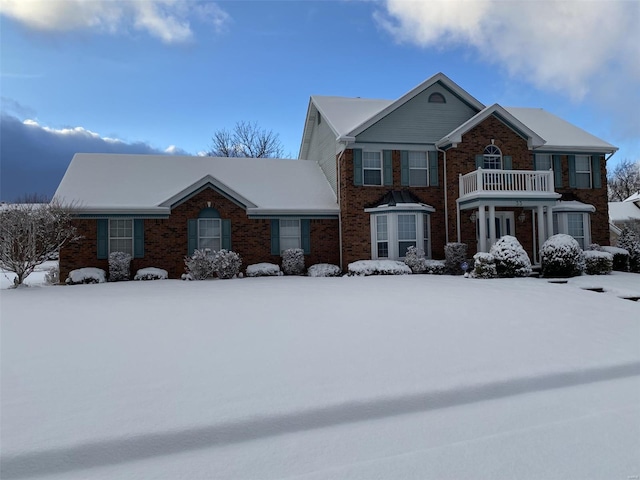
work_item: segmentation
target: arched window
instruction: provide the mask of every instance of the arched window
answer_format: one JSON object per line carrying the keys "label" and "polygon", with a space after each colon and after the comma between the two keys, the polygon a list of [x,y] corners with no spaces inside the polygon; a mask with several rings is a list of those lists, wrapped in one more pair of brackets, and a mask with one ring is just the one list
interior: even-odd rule
{"label": "arched window", "polygon": [[487,146],[484,150],[483,155],[483,168],[488,169],[502,169],[502,153],[500,149],[492,144]]}
{"label": "arched window", "polygon": [[430,103],[446,103],[446,99],[445,98],[441,93],[435,92],[430,95],[428,101]]}

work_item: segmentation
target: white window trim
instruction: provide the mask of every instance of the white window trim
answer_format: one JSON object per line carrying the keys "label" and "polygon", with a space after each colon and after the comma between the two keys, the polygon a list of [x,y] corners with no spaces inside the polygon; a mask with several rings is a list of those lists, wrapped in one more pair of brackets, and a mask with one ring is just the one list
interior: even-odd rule
{"label": "white window trim", "polygon": [[[425,244],[424,232],[425,230],[424,222],[427,222],[427,230],[429,237],[427,240],[428,251],[424,250],[426,258],[431,258],[431,238],[430,215],[422,211],[410,212],[412,211],[387,211],[379,213],[370,213],[370,219],[371,259],[381,259],[400,260],[405,257],[399,257],[398,215],[414,215],[416,222],[416,245],[421,249]],[[388,257],[379,257],[377,248],[378,244],[377,237],[377,218],[381,216],[387,216],[387,229]]]}
{"label": "white window trim", "polygon": [[[592,188],[593,184],[593,176],[591,160],[591,155],[575,155],[575,166],[576,184],[576,188],[581,188],[585,189],[588,188]],[[586,174],[587,172],[589,176],[588,186],[578,186],[578,176]],[[587,170],[578,170],[578,158],[582,159],[586,159]]]}
{"label": "white window trim", "polygon": [[[425,186],[429,186],[429,155],[427,151],[418,151],[416,152],[412,151],[408,152],[409,176],[409,186],[414,186],[418,187]],[[412,167],[410,158],[412,153],[419,153],[424,154],[426,162],[426,167]],[[418,184],[412,183],[411,178],[412,178],[411,173],[412,170],[424,170],[426,173],[426,182],[423,184]]]}
{"label": "white window trim", "polygon": [[[280,249],[280,253],[289,248],[302,248],[302,243],[301,220],[298,218],[288,218],[284,219],[279,219],[279,243],[281,247]],[[283,227],[281,223],[285,221],[297,221],[297,236],[291,235],[283,235]],[[297,247],[292,247],[282,248],[283,243],[283,239],[291,239],[296,237],[297,241]]]}
{"label": "white window trim", "polygon": [[[379,150],[363,150],[362,155],[362,186],[380,186],[384,185],[384,163],[383,152]],[[380,168],[375,168],[365,167],[365,153],[377,153],[379,157],[380,164]],[[366,183],[366,177],[365,172],[368,170],[380,170],[380,183],[372,184],[374,183]]]}
{"label": "white window trim", "polygon": [[[222,248],[222,230],[221,219],[217,218],[198,218],[197,227],[197,239],[198,249],[201,249],[201,239],[206,238],[211,238],[219,240],[220,248]],[[217,236],[207,237],[202,236],[200,232],[201,232],[200,223],[202,221],[218,221],[218,231],[221,233]]]}
{"label": "white window trim", "polygon": [[[134,238],[135,234],[134,229],[134,219],[125,219],[119,218],[121,219],[109,219],[108,228],[108,253],[110,254],[117,251],[123,251],[121,250],[111,250],[111,243],[112,239],[115,240],[125,240],[129,239],[131,246],[131,252],[124,252],[130,254],[133,258],[134,254]],[[111,223],[116,221],[124,221],[131,222],[131,237],[115,237],[111,235]]]}
{"label": "white window trim", "polygon": [[591,239],[590,214],[585,212],[575,212],[567,211],[565,212],[553,212],[553,216],[557,216],[557,230],[559,231],[554,231],[554,235],[560,233],[569,235],[568,216],[569,214],[573,214],[582,215],[583,222],[584,240],[584,248],[587,248],[591,243]]}

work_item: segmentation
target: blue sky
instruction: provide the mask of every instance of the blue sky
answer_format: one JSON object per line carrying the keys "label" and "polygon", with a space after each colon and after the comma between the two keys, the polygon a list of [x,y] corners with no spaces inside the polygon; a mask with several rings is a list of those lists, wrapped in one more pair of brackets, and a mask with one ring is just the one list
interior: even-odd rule
{"label": "blue sky", "polygon": [[640,160],[640,1],[483,1],[411,2],[403,0],[367,1],[248,1],[218,2],[186,0],[3,0],[0,12],[2,122],[0,199],[7,201],[28,193],[52,195],[75,151],[196,154],[208,150],[214,130],[232,127],[238,121],[255,121],[279,134],[286,153],[297,157],[309,96],[313,94],[395,99],[440,70],[483,103],[544,108],[620,148],[610,162],[610,168],[623,159]]}

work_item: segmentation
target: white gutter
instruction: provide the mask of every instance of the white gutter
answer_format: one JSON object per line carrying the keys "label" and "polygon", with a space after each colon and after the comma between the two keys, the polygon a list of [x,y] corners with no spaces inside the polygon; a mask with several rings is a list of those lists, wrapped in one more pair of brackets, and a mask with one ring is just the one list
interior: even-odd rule
{"label": "white gutter", "polygon": [[349,143],[355,143],[355,137],[345,136],[341,136],[337,138],[338,144],[343,143],[344,147],[340,153],[337,160],[337,197],[339,213],[338,212],[339,228],[339,257],[340,269],[343,265],[343,246],[342,223],[342,219],[341,198],[340,194],[341,190],[341,160]]}
{"label": "white gutter", "polygon": [[444,162],[443,167],[444,173],[443,177],[444,195],[444,203],[445,225],[445,244],[450,242],[449,241],[448,213],[448,196],[447,191],[448,193],[447,180],[447,160],[446,151],[442,150],[436,145],[436,151],[443,153]]}

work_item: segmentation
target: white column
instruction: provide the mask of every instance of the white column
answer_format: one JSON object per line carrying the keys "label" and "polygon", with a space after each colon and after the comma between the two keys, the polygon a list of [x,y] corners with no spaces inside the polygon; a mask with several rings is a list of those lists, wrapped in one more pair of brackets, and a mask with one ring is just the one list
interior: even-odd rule
{"label": "white column", "polygon": [[545,230],[544,215],[544,207],[541,205],[537,205],[537,227],[538,233],[538,249],[540,249],[546,240]]}
{"label": "white column", "polygon": [[486,214],[484,205],[481,205],[478,210],[479,232],[479,240],[480,246],[479,251],[483,252],[487,252],[487,244],[486,219]]}
{"label": "white column", "polygon": [[489,213],[489,230],[490,246],[491,246],[497,241],[496,236],[495,213],[495,206],[493,205],[489,205],[488,209]]}
{"label": "white column", "polygon": [[553,207],[549,206],[547,206],[546,223],[547,221],[547,231],[546,240],[554,234],[553,229]]}

